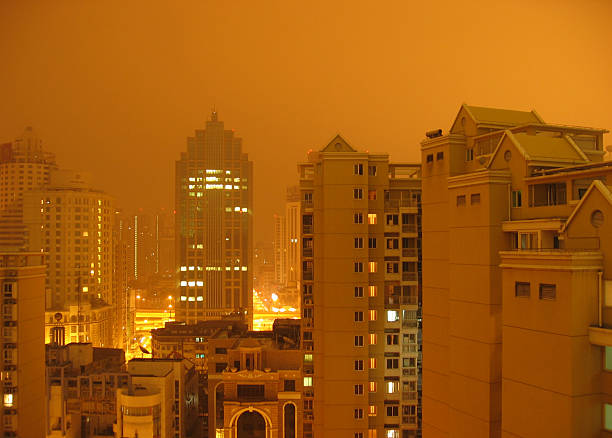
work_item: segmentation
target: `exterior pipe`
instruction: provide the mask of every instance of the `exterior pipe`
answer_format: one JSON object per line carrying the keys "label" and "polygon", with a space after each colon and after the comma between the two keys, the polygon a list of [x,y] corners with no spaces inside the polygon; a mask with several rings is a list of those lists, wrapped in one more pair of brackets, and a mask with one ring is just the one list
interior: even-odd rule
{"label": "exterior pipe", "polygon": [[603,327],[603,306],[604,302],[602,282],[603,282],[603,271],[599,270],[598,273],[598,325],[599,327]]}

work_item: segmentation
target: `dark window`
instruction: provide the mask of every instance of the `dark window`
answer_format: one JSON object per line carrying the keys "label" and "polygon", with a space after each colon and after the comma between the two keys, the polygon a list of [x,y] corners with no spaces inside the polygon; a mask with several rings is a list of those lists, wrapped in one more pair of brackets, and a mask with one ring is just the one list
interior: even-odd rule
{"label": "dark window", "polygon": [[357,237],[355,238],[354,239],[354,248],[359,249],[363,248],[363,238],[361,237]]}
{"label": "dark window", "polygon": [[354,337],[354,346],[362,347],[364,344],[363,336],[361,335],[357,335],[355,336]]}
{"label": "dark window", "polygon": [[377,166],[368,166],[368,175],[371,176],[376,176],[377,174]]}
{"label": "dark window", "polygon": [[354,164],[354,175],[363,175],[363,164]]}
{"label": "dark window", "polygon": [[295,433],[296,429],[296,417],[295,406],[291,403],[289,403],[284,406],[284,438],[294,438],[296,437]]}
{"label": "dark window", "polygon": [[398,416],[399,412],[399,407],[397,406],[387,406],[386,409],[387,416]]}
{"label": "dark window", "polygon": [[556,285],[550,284],[540,284],[539,287],[539,298],[542,299],[554,300],[556,297]]}
{"label": "dark window", "polygon": [[359,286],[356,286],[354,289],[354,296],[357,297],[363,297],[363,287]]}
{"label": "dark window", "polygon": [[395,358],[394,359],[390,358],[386,359],[386,368],[389,369],[397,369],[399,366],[399,359]]}
{"label": "dark window", "polygon": [[456,198],[456,205],[459,206],[465,206],[466,204],[466,196],[464,195],[458,195]]}
{"label": "dark window", "polygon": [[216,348],[215,349],[215,354],[227,354],[227,350],[226,348],[218,347]]}
{"label": "dark window", "polygon": [[355,213],[354,216],[354,223],[357,224],[362,224],[363,222],[363,214],[361,213]]}
{"label": "dark window", "polygon": [[357,395],[363,395],[363,385],[361,384],[357,384],[355,385],[354,386],[354,394]]}
{"label": "dark window", "polygon": [[357,419],[362,419],[363,417],[363,410],[360,408],[356,409],[354,409],[354,418]]}
{"label": "dark window", "polygon": [[227,363],[216,363],[215,366],[216,373],[220,373],[224,371],[227,367]]}
{"label": "dark window", "polygon": [[293,392],[295,391],[295,380],[285,380],[284,383],[284,391],[288,391]]}
{"label": "dark window", "polygon": [[354,265],[354,272],[359,273],[363,272],[363,263],[361,262],[355,262]]}
{"label": "dark window", "polygon": [[444,152],[442,151],[436,153],[436,160],[443,160],[444,156]]}
{"label": "dark window", "polygon": [[373,249],[375,249],[377,246],[376,242],[376,238],[369,238],[368,241],[368,248]]}
{"label": "dark window", "polygon": [[428,154],[426,157],[426,162],[428,163],[432,163],[434,160],[433,154]]}
{"label": "dark window", "polygon": [[363,312],[361,311],[358,311],[354,312],[354,321],[357,322],[362,322],[363,320]]}
{"label": "dark window", "polygon": [[470,199],[471,205],[478,204],[480,204],[480,194],[478,193],[473,193],[475,194],[471,194]]}
{"label": "dark window", "polygon": [[518,297],[529,297],[530,295],[530,283],[528,282],[515,282],[515,296]]}
{"label": "dark window", "polygon": [[520,190],[514,190],[513,192],[512,190],[512,195],[511,204],[513,208],[517,208],[522,206],[522,194]]}
{"label": "dark window", "polygon": [[360,371],[362,371],[364,369],[363,364],[363,360],[355,360],[354,363],[354,369]]}
{"label": "dark window", "polygon": [[237,394],[239,399],[246,400],[263,400],[265,392],[265,385],[245,385],[237,384]]}
{"label": "dark window", "polygon": [[355,188],[353,194],[353,198],[356,199],[362,199],[363,197],[363,190],[360,188]]}

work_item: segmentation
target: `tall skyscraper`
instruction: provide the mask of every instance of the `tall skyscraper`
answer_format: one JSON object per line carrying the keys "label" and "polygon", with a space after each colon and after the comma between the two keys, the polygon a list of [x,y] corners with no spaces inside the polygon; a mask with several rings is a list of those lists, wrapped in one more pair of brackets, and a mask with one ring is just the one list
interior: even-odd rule
{"label": "tall skyscraper", "polygon": [[23,208],[23,193],[41,187],[49,183],[50,171],[56,169],[55,156],[43,149],[42,141],[35,133],[31,127],[27,127],[22,136],[13,142],[0,145],[0,247],[7,249],[22,249],[27,247],[27,238],[22,220]]}
{"label": "tall skyscraper", "polygon": [[612,220],[612,162],[602,162],[604,130],[546,123],[535,113],[462,105],[447,135],[432,130],[422,143],[423,227],[423,437],[600,437],[612,435]]}
{"label": "tall skyscraper", "polygon": [[275,214],[273,218],[274,220],[274,233],[273,248],[274,254],[275,276],[274,281],[277,287],[284,287],[286,283],[287,248],[287,238],[285,217]]}
{"label": "tall skyscraper", "polygon": [[47,299],[46,336],[47,342],[56,342],[60,344],[71,342],[89,342],[101,347],[113,345],[113,327],[115,316],[112,308],[114,295],[113,286],[113,244],[112,227],[115,215],[114,200],[108,195],[91,187],[86,173],[64,170],[52,172],[48,186],[24,193],[23,198],[24,223],[28,232],[28,244],[31,251],[47,252],[48,256],[47,279]]}
{"label": "tall skyscraper", "polygon": [[302,293],[302,341],[304,352],[304,436],[320,438],[417,437],[419,432],[420,346],[420,164],[390,164],[388,155],[359,152],[338,135],[319,152],[310,153],[308,162],[299,165],[301,199]]}
{"label": "tall skyscraper", "polygon": [[3,328],[0,337],[3,358],[1,364],[2,397],[0,401],[0,428],[3,437],[45,437],[44,407],[45,374],[44,319],[45,299],[44,295],[45,285],[45,256],[39,252],[34,253],[18,252],[1,252],[0,257],[0,287],[2,291],[2,302]]}
{"label": "tall skyscraper", "polygon": [[180,290],[176,302],[176,320],[190,323],[214,318],[240,311],[251,324],[252,314],[252,163],[242,151],[242,139],[234,136],[234,131],[224,129],[224,123],[218,120],[217,113],[213,111],[210,120],[206,122],[206,130],[195,130],[195,136],[187,138],[187,150],[176,163],[176,208],[175,227],[177,273]]}

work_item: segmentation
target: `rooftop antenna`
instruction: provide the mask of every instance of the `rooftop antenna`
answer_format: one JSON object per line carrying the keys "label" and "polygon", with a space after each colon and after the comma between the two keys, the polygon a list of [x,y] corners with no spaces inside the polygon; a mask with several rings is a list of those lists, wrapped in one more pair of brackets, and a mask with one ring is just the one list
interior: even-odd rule
{"label": "rooftop antenna", "polygon": [[218,121],[217,116],[216,106],[214,105],[213,105],[211,117],[211,121],[215,122]]}

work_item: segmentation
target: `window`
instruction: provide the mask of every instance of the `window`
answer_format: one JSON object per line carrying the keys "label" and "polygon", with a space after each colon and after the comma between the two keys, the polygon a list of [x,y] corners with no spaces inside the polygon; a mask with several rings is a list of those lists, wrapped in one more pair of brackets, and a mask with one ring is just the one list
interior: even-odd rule
{"label": "window", "polygon": [[376,273],[377,271],[377,262],[370,261],[369,264],[369,273]]}
{"label": "window", "polygon": [[386,272],[389,273],[399,273],[399,264],[396,262],[387,262],[386,267]]}
{"label": "window", "polygon": [[433,163],[434,159],[433,154],[428,154],[426,157],[426,162],[429,163]]}
{"label": "window", "polygon": [[354,265],[354,272],[359,273],[363,272],[363,263],[361,262],[355,262]]}
{"label": "window", "polygon": [[357,322],[362,322],[363,320],[363,312],[361,311],[358,311],[354,312],[354,321]]}
{"label": "window", "polygon": [[377,166],[371,165],[373,166],[368,166],[368,175],[371,176],[376,176],[377,174]]}
{"label": "window", "polygon": [[364,432],[355,432],[354,434],[354,438],[364,438],[363,433]]}
{"label": "window", "polygon": [[466,196],[464,195],[458,195],[456,198],[456,206],[465,206],[466,204]]}
{"label": "window", "polygon": [[399,249],[399,240],[397,239],[387,239],[386,242],[386,248],[389,249]]}
{"label": "window", "polygon": [[354,410],[354,418],[357,419],[362,419],[363,417],[363,409],[359,408],[355,409]]}
{"label": "window", "polygon": [[530,297],[530,283],[528,282],[515,282],[515,297],[526,297],[526,298]]}
{"label": "window", "polygon": [[354,164],[354,175],[363,175],[363,164]]}
{"label": "window", "polygon": [[377,194],[376,190],[369,190],[368,193],[368,200],[376,200],[377,198]]}
{"label": "window", "polygon": [[395,369],[399,368],[399,359],[397,358],[387,358],[386,361],[386,368],[389,369]]}
{"label": "window", "polygon": [[306,387],[312,387],[313,383],[313,377],[309,376],[303,378],[303,386]]}
{"label": "window", "polygon": [[363,395],[364,391],[363,390],[363,385],[361,384],[357,384],[355,385],[354,386],[354,394],[357,395]]}
{"label": "window", "polygon": [[604,428],[609,431],[612,431],[612,405],[605,402],[604,407]]}
{"label": "window", "polygon": [[466,150],[466,161],[472,161],[474,157],[474,152],[473,148],[469,148],[467,149]]}
{"label": "window", "polygon": [[399,215],[395,214],[390,214],[386,216],[386,224],[389,225],[398,225],[399,221]]}
{"label": "window", "polygon": [[376,416],[377,414],[377,407],[374,405],[370,405],[369,407],[369,411],[368,415],[371,416]]}
{"label": "window", "polygon": [[376,392],[377,390],[377,383],[373,381],[370,381],[369,384],[369,392]]}
{"label": "window", "polygon": [[436,153],[436,159],[437,161],[442,160],[443,160],[444,156],[444,152],[442,151]]}
{"label": "window", "polygon": [[354,296],[359,298],[363,297],[363,287],[361,286],[357,286],[355,287],[354,288]]}
{"label": "window", "polygon": [[385,313],[387,313],[387,322],[395,322],[399,320],[399,312],[396,310],[389,310]]}
{"label": "window", "polygon": [[363,347],[364,345],[364,340],[362,335],[355,335],[354,338],[354,346],[359,347]]}
{"label": "window", "polygon": [[375,238],[370,237],[369,239],[368,237],[368,248],[371,249],[375,249],[377,246],[377,239]]}
{"label": "window", "polygon": [[358,371],[362,371],[364,368],[363,360],[355,360],[354,363],[354,370]]}
{"label": "window", "polygon": [[306,353],[308,354],[304,354],[304,362],[310,363],[313,362],[313,355],[310,353]]}
{"label": "window", "polygon": [[360,212],[354,214],[354,223],[357,224],[362,224],[363,222],[363,214]]}
{"label": "window", "polygon": [[399,335],[395,334],[387,334],[386,337],[386,344],[389,345],[398,345],[399,341]]}
{"label": "window", "polygon": [[608,371],[612,371],[612,348],[611,346],[607,346],[605,347],[604,358],[604,369]]}
{"label": "window", "polygon": [[369,296],[372,297],[376,297],[377,295],[377,286],[375,285],[371,285],[368,287],[369,291]]}
{"label": "window", "polygon": [[359,249],[363,248],[363,238],[361,237],[358,237],[354,238],[354,247],[355,249]]}
{"label": "window", "polygon": [[285,380],[284,383],[284,391],[287,392],[294,392],[295,390],[295,380]]}
{"label": "window", "polygon": [[226,348],[218,347],[216,348],[215,349],[215,354],[227,354],[227,350]]}
{"label": "window", "polygon": [[354,188],[353,191],[353,199],[363,199],[363,190],[360,188]]}
{"label": "window", "polygon": [[511,206],[514,208],[518,208],[522,206],[522,194],[520,190],[513,190],[511,193]]}
{"label": "window", "polygon": [[368,216],[368,224],[373,225],[377,224],[377,215],[374,213],[369,213]]}
{"label": "window", "polygon": [[377,365],[377,363],[376,358],[369,358],[369,368],[372,369],[376,369]]}
{"label": "window", "polygon": [[369,336],[369,344],[372,345],[376,345],[377,343],[377,335],[374,333],[370,333]]}
{"label": "window", "polygon": [[566,183],[553,183],[551,184],[538,184],[529,186],[530,198],[529,197],[530,206],[540,206],[561,205],[566,204]]}
{"label": "window", "polygon": [[386,412],[387,416],[398,416],[399,412],[399,407],[397,406],[387,406],[386,408]]}
{"label": "window", "polygon": [[470,195],[470,201],[471,205],[480,204],[480,194],[478,193],[474,193]]}
{"label": "window", "polygon": [[373,309],[370,309],[369,312],[369,320],[372,321],[376,321],[377,319],[377,310]]}
{"label": "window", "polygon": [[542,299],[555,300],[556,296],[556,285],[550,284],[540,284],[539,287],[539,298]]}

